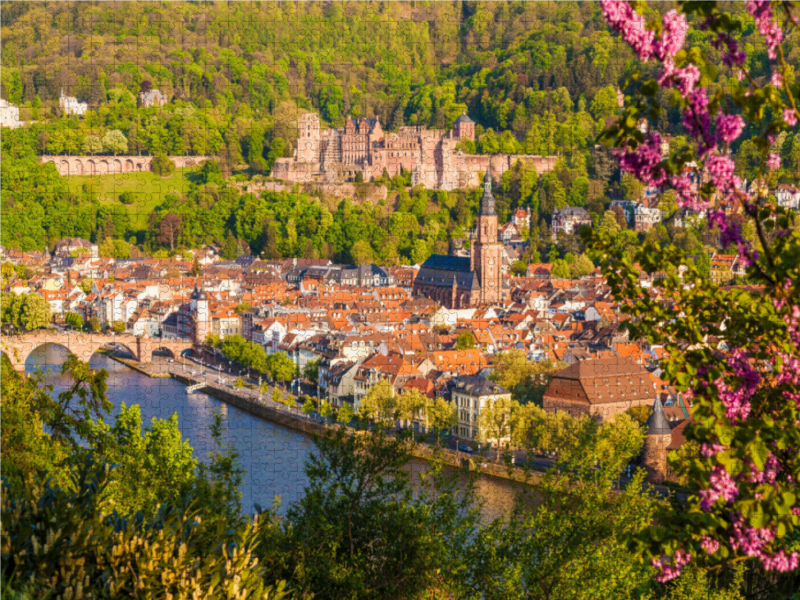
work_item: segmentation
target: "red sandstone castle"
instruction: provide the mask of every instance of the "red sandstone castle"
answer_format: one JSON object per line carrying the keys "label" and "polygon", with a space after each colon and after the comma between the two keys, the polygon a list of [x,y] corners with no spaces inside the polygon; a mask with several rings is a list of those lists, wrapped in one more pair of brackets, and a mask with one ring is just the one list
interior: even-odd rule
{"label": "red sandstone castle", "polygon": [[491,173],[487,171],[484,182],[484,190],[477,219],[477,235],[472,244],[470,258],[445,255],[432,255],[423,263],[413,284],[413,295],[430,298],[448,308],[458,309],[507,301],[511,292],[502,275],[503,244],[498,241],[498,219],[495,209],[495,201],[491,190],[492,180]]}
{"label": "red sandstone castle", "polygon": [[455,148],[464,139],[475,140],[475,124],[465,113],[458,117],[451,131],[431,130],[416,126],[402,127],[396,132],[384,132],[378,119],[348,120],[344,128],[320,131],[320,120],[316,114],[306,113],[299,118],[299,136],[294,158],[277,159],[272,172],[273,177],[291,182],[341,182],[352,180],[360,171],[365,182],[380,177],[385,169],[391,178],[400,173],[402,169],[412,172],[412,185],[423,185],[427,188],[448,190],[479,185],[478,173],[491,170],[499,177],[519,159],[531,163],[540,174],[554,168],[557,156],[547,156],[497,154],[492,156],[466,154]]}

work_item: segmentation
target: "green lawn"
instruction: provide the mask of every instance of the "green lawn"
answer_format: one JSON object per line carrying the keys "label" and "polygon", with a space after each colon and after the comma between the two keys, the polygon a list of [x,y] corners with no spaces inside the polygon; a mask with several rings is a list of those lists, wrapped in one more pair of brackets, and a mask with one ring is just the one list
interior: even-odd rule
{"label": "green lawn", "polygon": [[[185,194],[188,190],[190,182],[199,167],[191,167],[183,169],[176,169],[171,176],[163,178],[158,176],[151,172],[111,174],[106,175],[86,176],[80,176],[72,175],[67,178],[70,190],[74,192],[79,192],[83,184],[90,184],[95,186],[96,193],[101,203],[111,205],[126,206],[131,214],[131,224],[134,229],[146,229],[148,214],[161,202],[168,193]],[[119,200],[119,195],[127,191],[133,192],[136,196],[136,201],[132,204],[126,205]]]}

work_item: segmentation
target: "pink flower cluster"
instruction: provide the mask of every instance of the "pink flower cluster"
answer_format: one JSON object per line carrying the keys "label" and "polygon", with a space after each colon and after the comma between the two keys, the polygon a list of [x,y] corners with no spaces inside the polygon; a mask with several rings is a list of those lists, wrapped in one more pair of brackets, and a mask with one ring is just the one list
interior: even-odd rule
{"label": "pink flower cluster", "polygon": [[774,484],[777,478],[778,473],[780,470],[780,466],[777,457],[771,453],[765,463],[763,471],[759,470],[757,466],[751,461],[749,461],[750,475],[749,479],[750,483],[761,484],[767,483],[770,484]]}
{"label": "pink flower cluster", "polygon": [[789,126],[793,126],[797,124],[798,120],[796,111],[792,108],[785,108],[782,115],[783,119]]}
{"label": "pink flower cluster", "polygon": [[784,33],[774,17],[770,0],[747,0],[746,5],[747,11],[754,17],[758,30],[765,38],[768,56],[771,60],[775,60],[778,56],[776,50],[782,39]]}
{"label": "pink flower cluster", "polygon": [[759,558],[765,570],[775,570],[785,572],[797,570],[800,557],[796,551],[788,555],[783,549],[770,555],[762,548],[774,539],[774,533],[770,529],[746,527],[742,516],[737,514],[732,517],[732,534],[729,539],[733,551],[740,551],[745,555]]}
{"label": "pink flower cluster", "polygon": [[771,153],[768,158],[767,167],[771,170],[775,170],[779,169],[781,164],[781,160],[780,155],[775,153]]}
{"label": "pink flower cluster", "polygon": [[614,151],[621,169],[630,173],[649,185],[657,187],[663,184],[666,179],[666,175],[661,165],[661,136],[655,132],[650,132],[645,138],[643,142],[634,150],[628,147]]}
{"label": "pink flower cluster", "polygon": [[701,547],[710,555],[715,553],[719,548],[719,541],[710,537],[704,535],[701,542]]}
{"label": "pink flower cluster", "polygon": [[722,452],[727,448],[723,445],[719,444],[714,444],[702,443],[700,450],[701,455],[707,458],[713,457]]}
{"label": "pink flower cluster", "polygon": [[656,575],[656,580],[663,583],[676,578],[681,574],[682,567],[689,563],[691,559],[691,554],[677,550],[672,558],[668,557],[652,558],[652,565],[658,569],[660,574]]}
{"label": "pink flower cluster", "polygon": [[706,490],[701,490],[699,494],[701,498],[701,509],[708,513],[717,499],[721,498],[726,502],[732,502],[738,496],[739,492],[737,485],[726,470],[724,466],[720,465],[716,465],[712,470],[710,477],[710,489]]}
{"label": "pink flower cluster", "polygon": [[[733,376],[739,380],[735,386],[729,386],[721,377],[715,383],[718,389],[719,396],[726,409],[726,416],[733,421],[737,419],[746,420],[751,410],[750,399],[756,391],[761,380],[761,376],[751,365],[745,354],[740,348],[735,348],[727,359],[727,365],[732,371]],[[715,217],[715,222],[719,221]]]}
{"label": "pink flower cluster", "polygon": [[741,134],[745,125],[744,119],[739,115],[735,115],[719,114],[716,119],[717,131],[719,139],[724,143],[730,143],[736,140]]}
{"label": "pink flower cluster", "polygon": [[606,21],[616,30],[620,33],[625,40],[642,60],[646,62],[653,56],[655,35],[653,31],[647,29],[644,17],[635,12],[628,2],[621,0],[601,0],[600,5]]}

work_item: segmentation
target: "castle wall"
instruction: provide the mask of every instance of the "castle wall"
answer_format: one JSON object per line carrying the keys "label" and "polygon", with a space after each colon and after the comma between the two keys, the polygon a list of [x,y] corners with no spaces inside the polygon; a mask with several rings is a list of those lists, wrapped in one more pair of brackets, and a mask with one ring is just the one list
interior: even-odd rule
{"label": "castle wall", "polygon": [[494,175],[499,177],[519,159],[534,166],[540,175],[553,169],[558,157],[529,155],[468,155],[454,149],[462,137],[474,138],[474,124],[468,123],[451,131],[433,130],[418,126],[401,127],[397,132],[384,133],[378,121],[351,121],[343,128],[319,132],[319,118],[308,112],[300,118],[300,136],[294,159],[278,159],[272,173],[273,177],[292,182],[309,182],[318,179],[331,183],[341,183],[362,171],[366,182],[381,177],[385,168],[390,178],[400,174],[402,170],[417,171],[417,181],[430,189],[451,189],[480,186],[479,174],[487,171],[490,166]]}

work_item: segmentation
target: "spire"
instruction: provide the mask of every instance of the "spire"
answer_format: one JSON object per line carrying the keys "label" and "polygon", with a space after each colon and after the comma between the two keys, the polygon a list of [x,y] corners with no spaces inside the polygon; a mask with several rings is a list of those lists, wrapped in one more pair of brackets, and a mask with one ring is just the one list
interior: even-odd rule
{"label": "spire", "polygon": [[653,412],[648,419],[647,424],[647,435],[671,435],[671,429],[663,411],[663,407],[660,400],[656,399],[653,406]]}
{"label": "spire", "polygon": [[493,198],[492,189],[491,162],[490,163],[484,179],[484,191],[480,203],[480,215],[485,216],[496,216],[495,207],[495,199]]}

